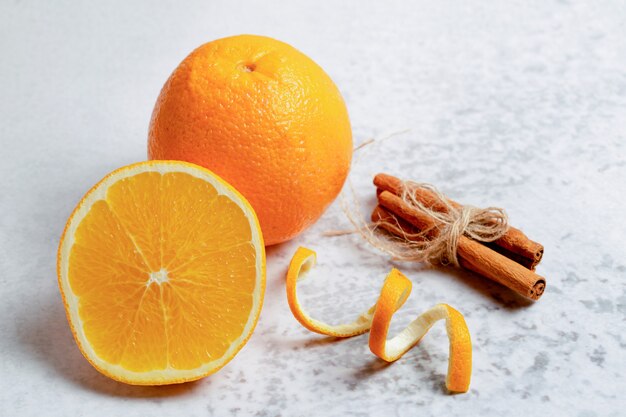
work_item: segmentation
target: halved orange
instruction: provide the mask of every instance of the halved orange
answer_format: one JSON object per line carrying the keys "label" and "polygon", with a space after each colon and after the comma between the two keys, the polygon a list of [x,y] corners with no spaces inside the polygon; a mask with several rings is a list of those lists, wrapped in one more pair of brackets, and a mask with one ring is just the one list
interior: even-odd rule
{"label": "halved orange", "polygon": [[124,167],[109,174],[84,196],[67,222],[58,251],[58,279],[71,329],[82,353],[95,368],[111,378],[131,384],[158,385],[195,380],[215,372],[232,359],[248,340],[255,326],[262,306],[265,284],[265,251],[258,221],[252,208],[237,191],[210,171],[192,164],[176,161],[149,161]]}

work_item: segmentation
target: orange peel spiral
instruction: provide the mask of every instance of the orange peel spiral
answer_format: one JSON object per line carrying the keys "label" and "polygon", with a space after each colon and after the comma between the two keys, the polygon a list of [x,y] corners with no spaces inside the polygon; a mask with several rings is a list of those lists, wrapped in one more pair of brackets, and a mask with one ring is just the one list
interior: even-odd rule
{"label": "orange peel spiral", "polygon": [[472,365],[472,351],[469,330],[462,314],[447,304],[438,304],[421,314],[400,332],[388,340],[389,326],[393,316],[407,300],[411,292],[412,282],[398,270],[394,268],[387,275],[376,303],[352,322],[334,325],[323,322],[312,317],[304,310],[297,296],[297,283],[305,279],[316,262],[316,252],[300,246],[293,257],[288,268],[286,283],[287,298],[291,311],[298,322],[311,331],[324,335],[342,338],[352,337],[369,331],[369,346],[372,353],[387,362],[394,362],[415,346],[437,321],[445,319],[447,335],[449,339],[449,357],[446,387],[450,392],[467,392],[470,384]]}

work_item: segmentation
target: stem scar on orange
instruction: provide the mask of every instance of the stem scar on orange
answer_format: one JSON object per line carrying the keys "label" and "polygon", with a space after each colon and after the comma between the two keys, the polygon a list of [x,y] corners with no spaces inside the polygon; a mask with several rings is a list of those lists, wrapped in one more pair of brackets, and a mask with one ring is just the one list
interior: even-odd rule
{"label": "stem scar on orange", "polygon": [[248,340],[256,324],[262,305],[265,286],[265,252],[261,232],[253,209],[237,191],[210,171],[189,163],[177,161],[151,161],[131,165],[112,172],[92,188],[82,199],[67,222],[58,250],[58,279],[71,329],[82,353],[95,368],[111,378],[131,384],[158,385],[191,381],[215,372],[232,359]]}
{"label": "stem scar on orange", "polygon": [[226,180],[245,196],[258,214],[266,245],[271,245],[291,239],[314,223],[340,192],[349,171],[353,151],[351,127],[345,103],[337,87],[320,66],[296,49],[282,42],[263,36],[241,35],[212,41],[199,47],[183,60],[166,82],[155,105],[149,130],[148,159],[172,159],[188,161],[208,168]]}

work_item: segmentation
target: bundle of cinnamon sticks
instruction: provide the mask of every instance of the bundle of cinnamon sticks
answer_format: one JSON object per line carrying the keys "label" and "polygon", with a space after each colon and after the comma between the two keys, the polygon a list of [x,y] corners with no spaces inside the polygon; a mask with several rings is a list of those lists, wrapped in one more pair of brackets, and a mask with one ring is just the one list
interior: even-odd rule
{"label": "bundle of cinnamon sticks", "polygon": [[[539,299],[545,290],[546,280],[534,272],[543,255],[543,246],[531,240],[519,229],[510,227],[502,237],[492,242],[479,242],[464,235],[458,239],[457,254],[459,264],[463,267],[504,285],[519,294],[533,300]],[[400,237],[415,235],[424,230],[433,235],[437,234],[439,225],[436,219],[417,210],[401,198],[404,184],[402,180],[387,174],[378,174],[374,179],[374,184],[377,188],[378,204],[372,214],[372,220],[388,232]],[[434,194],[424,189],[410,190],[419,202],[436,212],[447,212],[448,207],[440,202]],[[451,206],[457,208],[462,205],[451,200],[447,200]]]}

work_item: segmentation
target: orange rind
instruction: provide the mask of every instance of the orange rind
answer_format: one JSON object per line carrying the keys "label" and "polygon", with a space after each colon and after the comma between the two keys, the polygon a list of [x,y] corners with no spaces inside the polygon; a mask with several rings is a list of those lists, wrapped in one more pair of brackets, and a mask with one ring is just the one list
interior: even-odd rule
{"label": "orange rind", "polygon": [[393,338],[388,339],[389,326],[394,315],[409,297],[412,287],[411,281],[395,268],[390,271],[385,280],[376,304],[349,323],[334,325],[323,322],[312,317],[304,310],[297,296],[297,284],[305,278],[316,263],[316,255],[314,251],[300,246],[293,257],[288,268],[286,283],[287,299],[294,317],[306,328],[320,334],[342,338],[350,337],[370,332],[369,341],[370,351],[386,362],[394,362],[415,346],[437,321],[445,320],[447,333],[449,340],[449,357],[446,387],[450,392],[467,392],[470,384],[472,367],[472,351],[469,330],[462,314],[446,304],[438,304],[421,314]]}

